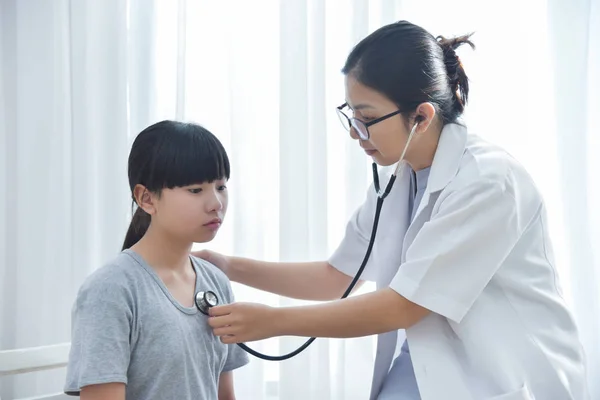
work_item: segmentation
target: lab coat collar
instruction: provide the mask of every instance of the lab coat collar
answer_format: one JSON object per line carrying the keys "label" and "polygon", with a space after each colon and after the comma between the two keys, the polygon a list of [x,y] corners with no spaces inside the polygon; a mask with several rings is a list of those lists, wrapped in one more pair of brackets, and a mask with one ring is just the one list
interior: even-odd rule
{"label": "lab coat collar", "polygon": [[463,154],[465,150],[468,134],[466,126],[461,120],[457,123],[453,123],[445,125],[442,130],[435,155],[433,161],[427,187],[426,192],[431,193],[437,192],[443,190],[457,174]]}

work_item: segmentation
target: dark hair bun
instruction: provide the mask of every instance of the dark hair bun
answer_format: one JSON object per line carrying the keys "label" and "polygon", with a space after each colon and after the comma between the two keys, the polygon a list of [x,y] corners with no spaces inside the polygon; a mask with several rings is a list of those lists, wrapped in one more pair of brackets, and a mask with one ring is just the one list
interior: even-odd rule
{"label": "dark hair bun", "polygon": [[468,34],[452,38],[446,38],[440,35],[436,38],[443,52],[445,65],[449,81],[454,97],[454,108],[459,112],[463,111],[468,99],[469,85],[468,78],[461,62],[455,50],[464,44],[468,44],[473,50],[476,46],[471,42],[470,38],[473,34]]}

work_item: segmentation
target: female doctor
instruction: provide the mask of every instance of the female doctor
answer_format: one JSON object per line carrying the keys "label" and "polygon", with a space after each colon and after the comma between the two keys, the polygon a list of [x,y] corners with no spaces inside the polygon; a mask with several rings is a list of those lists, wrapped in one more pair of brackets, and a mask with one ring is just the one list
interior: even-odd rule
{"label": "female doctor", "polygon": [[[337,301],[356,273],[368,245],[378,194],[371,186],[364,203],[349,220],[344,238],[329,260],[305,263],[269,263],[204,251],[196,254],[217,265],[234,281],[280,295],[299,299],[332,301],[317,305],[275,308],[253,303],[235,303],[211,308],[209,324],[224,343],[238,343],[285,335],[343,338],[379,334],[370,398],[374,400],[403,399],[447,400],[491,399],[504,400],[587,400],[584,357],[574,321],[561,296],[542,197],[524,168],[504,151],[469,133],[459,120],[466,103],[469,90],[467,76],[454,49],[465,43],[472,45],[467,36],[452,39],[436,38],[420,27],[404,21],[385,26],[365,38],[351,51],[344,66],[346,101],[337,109],[350,135],[379,166],[396,164],[405,152],[395,185],[385,201],[372,254],[361,278],[377,282],[377,291]],[[382,189],[388,181],[381,178]]]}

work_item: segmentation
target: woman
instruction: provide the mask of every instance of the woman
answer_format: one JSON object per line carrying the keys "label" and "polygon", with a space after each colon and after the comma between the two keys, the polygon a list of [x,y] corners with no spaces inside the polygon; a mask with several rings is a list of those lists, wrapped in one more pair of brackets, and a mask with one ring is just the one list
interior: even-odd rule
{"label": "woman", "polygon": [[73,310],[72,321],[72,344],[67,372],[66,394],[80,395],[82,400],[106,399],[117,400],[212,399],[235,400],[232,371],[248,363],[248,356],[238,346],[222,344],[212,333],[205,317],[194,304],[195,294],[208,288],[225,301],[233,301],[230,285],[225,275],[213,265],[188,255],[194,242],[209,242],[215,237],[227,210],[227,197],[226,185],[230,172],[228,157],[223,147],[216,137],[201,126],[170,121],[162,121],[147,128],[136,137],[129,158],[129,182],[133,198],[138,206],[126,235],[121,254],[87,278],[79,291]]}
{"label": "woman", "polygon": [[[370,399],[412,399],[439,400],[497,399],[510,400],[533,399],[550,400],[587,399],[584,358],[574,321],[560,294],[542,197],[524,168],[502,150],[469,133],[459,120],[468,99],[468,77],[454,50],[464,43],[472,46],[468,36],[451,39],[435,38],[421,27],[402,21],[381,28],[360,42],[350,53],[344,66],[346,102],[338,108],[350,135],[379,166],[396,164],[406,148],[398,179],[383,206],[377,237],[362,279],[378,282],[376,292],[312,306],[273,308],[262,305],[238,303],[212,308],[210,324],[224,343],[237,343],[284,335],[344,338],[379,334]],[[206,252],[199,254],[221,268],[234,281],[284,296],[312,300],[334,300],[340,296],[356,273],[369,242],[378,194],[370,187],[365,202],[350,219],[342,242],[328,261],[305,263],[269,263]]]}

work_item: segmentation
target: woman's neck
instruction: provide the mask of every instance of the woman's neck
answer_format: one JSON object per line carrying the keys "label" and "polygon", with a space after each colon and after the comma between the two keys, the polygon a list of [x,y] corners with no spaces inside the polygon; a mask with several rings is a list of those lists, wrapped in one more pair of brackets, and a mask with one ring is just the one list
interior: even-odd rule
{"label": "woman's neck", "polygon": [[190,266],[190,254],[193,243],[189,242],[183,242],[156,229],[153,229],[151,225],[148,230],[141,240],[130,248],[140,255],[149,265],[158,270],[170,270],[174,272],[183,271],[187,270]]}

